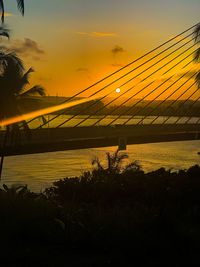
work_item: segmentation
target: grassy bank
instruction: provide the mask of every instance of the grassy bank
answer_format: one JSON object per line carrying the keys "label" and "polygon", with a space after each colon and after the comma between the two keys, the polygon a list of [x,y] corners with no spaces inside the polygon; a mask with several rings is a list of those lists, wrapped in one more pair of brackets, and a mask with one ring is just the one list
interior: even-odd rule
{"label": "grassy bank", "polygon": [[[81,177],[68,178],[55,182],[52,187],[46,189],[43,193],[37,194],[29,191],[26,186],[15,186],[8,188],[5,184],[0,192],[0,204],[1,218],[0,222],[1,232],[1,248],[2,254],[1,258],[2,264],[7,264],[34,265],[40,262],[40,266],[110,266],[132,266],[137,263],[148,265],[153,264],[166,264],[172,266],[178,266],[183,264],[199,264],[200,232],[200,167],[196,165],[186,170],[181,170],[177,172],[172,172],[163,168],[149,173],[144,173],[136,162],[124,167],[121,164],[126,155],[116,153],[112,155],[107,154],[108,166],[103,167],[97,158],[93,161],[94,169],[90,172],[84,173]],[[63,260],[67,265],[62,265]]]}

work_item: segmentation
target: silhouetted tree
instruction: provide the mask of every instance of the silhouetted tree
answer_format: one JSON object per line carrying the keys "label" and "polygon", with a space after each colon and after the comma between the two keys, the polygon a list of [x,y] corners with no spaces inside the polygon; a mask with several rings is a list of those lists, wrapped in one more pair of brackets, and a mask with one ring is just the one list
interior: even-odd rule
{"label": "silhouetted tree", "polygon": [[[18,8],[22,15],[24,15],[24,0],[16,0]],[[4,22],[4,16],[5,12],[4,5],[4,1],[2,0],[0,0],[0,4],[1,18],[2,22]]]}
{"label": "silhouetted tree", "polygon": [[[1,17],[2,25],[0,27],[0,36],[4,36],[9,38],[9,29],[7,29],[4,25],[4,14],[5,16],[4,1],[2,0],[0,0],[0,5]],[[18,8],[22,15],[24,15],[24,0],[16,0],[17,2]]]}
{"label": "silhouetted tree", "polygon": [[106,152],[107,160],[107,167],[103,167],[98,157],[94,158],[92,161],[92,165],[95,166],[96,164],[96,168],[93,171],[93,173],[98,174],[100,175],[101,173],[110,175],[110,174],[114,175],[129,171],[130,169],[133,170],[137,171],[140,170],[140,165],[135,161],[130,164],[129,164],[124,167],[122,167],[123,160],[128,158],[128,155],[125,153],[119,154],[119,150],[118,150],[112,154],[108,152],[107,154]]}
{"label": "silhouetted tree", "polygon": [[[8,75],[9,71],[6,73],[6,69],[9,70],[9,68],[10,64],[9,63],[13,61],[13,63],[15,62],[16,67],[17,65],[17,64],[21,67],[21,71],[23,69],[23,65],[17,57],[13,54],[7,54],[7,57],[3,52],[0,54],[0,58],[2,65],[2,70],[4,73],[2,77],[1,75],[1,82],[2,86],[4,86],[6,81],[6,76],[7,74],[7,81],[8,79]],[[9,30],[3,25],[4,21],[5,10],[4,9],[4,1],[0,0],[0,4],[1,18],[2,24],[0,27],[0,36],[4,36],[8,38],[9,38]],[[1,90],[0,95],[0,101],[1,101],[0,106],[1,107],[5,106],[5,102],[5,98],[2,98],[2,93],[6,98],[6,95],[9,95],[9,92],[5,93],[5,87],[4,90]],[[16,0],[17,2],[18,8],[23,16],[24,14],[24,0]],[[9,128],[10,127],[7,127],[5,136],[3,144],[3,148],[5,144],[8,136]],[[0,167],[0,178],[1,180],[1,175],[4,157],[2,154],[1,158]],[[1,112],[0,119],[7,115],[6,114],[5,110],[1,110]],[[25,75],[24,73],[24,79],[30,73],[30,69]],[[29,90],[29,94],[31,92],[38,91],[38,89],[32,89],[33,90]],[[15,97],[17,95],[15,91],[14,93]],[[24,123],[24,128],[26,125],[24,121]],[[13,106],[14,104],[16,109],[16,105],[13,103]],[[23,85],[21,89],[23,89]],[[3,102],[4,104],[2,105],[1,105]],[[13,126],[14,130],[15,126]],[[12,79],[12,77],[9,78]],[[27,91],[26,94],[28,93]]]}
{"label": "silhouetted tree", "polygon": [[[37,85],[27,90],[26,89],[27,84],[29,84],[29,79],[30,73],[34,71],[31,67],[26,73],[23,62],[15,53],[7,52],[0,52],[0,112],[0,120],[18,115],[22,112],[20,110],[19,100],[28,95],[33,95],[37,94],[43,96],[45,95],[45,90],[41,86]],[[8,139],[9,133],[11,133],[12,141],[15,142],[18,140],[20,132],[19,124],[15,123],[6,127],[6,131],[3,146],[4,147]],[[26,133],[28,134],[28,126],[24,120],[22,125]],[[0,168],[0,176],[1,174],[1,170],[3,162],[3,156],[2,156]]]}
{"label": "silhouetted tree", "polygon": [[0,118],[1,120],[9,117],[19,115],[20,113],[20,108],[18,104],[18,99],[25,97],[23,96],[33,95],[37,94],[43,96],[45,95],[45,90],[41,86],[37,85],[27,90],[26,91],[26,87],[29,83],[29,77],[31,72],[35,71],[30,67],[28,71],[24,72],[25,69],[22,60],[14,53],[7,52],[9,53],[0,52],[0,101],[1,111]]}

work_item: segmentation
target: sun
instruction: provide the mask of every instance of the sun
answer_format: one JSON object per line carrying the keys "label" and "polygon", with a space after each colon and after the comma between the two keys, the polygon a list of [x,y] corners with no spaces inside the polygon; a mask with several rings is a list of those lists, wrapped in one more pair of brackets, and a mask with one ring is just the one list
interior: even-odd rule
{"label": "sun", "polygon": [[121,89],[120,91],[120,88],[117,88],[116,91],[118,93],[120,93]]}

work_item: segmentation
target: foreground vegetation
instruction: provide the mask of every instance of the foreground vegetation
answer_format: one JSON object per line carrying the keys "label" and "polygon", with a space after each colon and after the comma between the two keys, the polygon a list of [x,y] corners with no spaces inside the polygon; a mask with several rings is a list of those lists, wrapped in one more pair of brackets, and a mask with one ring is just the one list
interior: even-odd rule
{"label": "foreground vegetation", "polygon": [[[67,178],[54,182],[53,186],[47,189],[41,194],[30,192],[26,186],[13,186],[9,189],[5,184],[0,191],[0,204],[1,218],[0,222],[1,234],[1,264],[18,264],[27,266],[31,264],[39,266],[111,266],[132,266],[138,262],[146,265],[155,264],[167,264],[179,266],[186,263],[191,264],[199,264],[200,232],[200,166],[194,166],[186,170],[181,170],[177,172],[172,172],[163,168],[149,173],[144,173],[136,161],[123,168],[121,164],[123,159],[128,156],[116,152],[112,155],[107,154],[108,167],[103,167],[97,158],[93,160],[94,169],[90,172],[86,172],[81,177]],[[64,260],[67,265],[61,265]]]}

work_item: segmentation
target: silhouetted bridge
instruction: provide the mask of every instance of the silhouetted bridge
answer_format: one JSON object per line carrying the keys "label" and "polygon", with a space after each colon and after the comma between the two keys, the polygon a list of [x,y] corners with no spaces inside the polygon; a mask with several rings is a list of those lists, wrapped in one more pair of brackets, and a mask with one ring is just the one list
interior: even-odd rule
{"label": "silhouetted bridge", "polygon": [[195,140],[200,139],[200,125],[193,124],[185,125],[179,124],[181,125],[132,125],[111,127],[98,126],[100,127],[90,127],[68,128],[63,128],[53,129],[49,128],[32,130],[32,136],[29,141],[24,137],[22,143],[14,146],[12,145],[7,145],[4,151],[0,152],[7,156],[16,155],[38,153],[69,150],[100,147],[117,146],[122,142],[126,143],[127,145],[132,144],[137,144],[161,142],[181,141],[190,140]]}
{"label": "silhouetted bridge", "polygon": [[[3,137],[6,132],[0,131],[0,142],[5,143],[0,150],[0,154],[8,156],[13,155],[48,152],[77,149],[113,146],[125,146],[127,144],[135,144],[190,140],[195,140],[200,139],[200,111],[198,116],[197,112],[200,105],[200,91],[196,83],[196,78],[199,71],[198,66],[193,61],[194,55],[199,54],[199,38],[195,37],[196,28],[200,24],[196,24],[165,42],[149,52],[69,98],[62,103],[70,102],[77,99],[77,97],[84,97],[88,105],[80,105],[73,115],[69,115],[60,120],[60,117],[68,114],[66,109],[56,115],[52,115],[46,122],[44,118],[41,125],[37,125],[34,130],[33,123],[38,118],[34,118],[27,122],[30,126],[32,134],[29,140],[25,138],[24,130],[21,130],[21,140],[12,146],[8,137],[8,142],[3,142]],[[159,121],[160,113],[165,116],[162,123]],[[178,118],[172,123],[168,123],[175,115]],[[153,118],[146,123],[146,119],[151,117]],[[186,118],[186,122],[181,122],[182,118]],[[89,101],[86,99],[93,99],[93,101]],[[195,120],[192,119],[196,116]]]}

